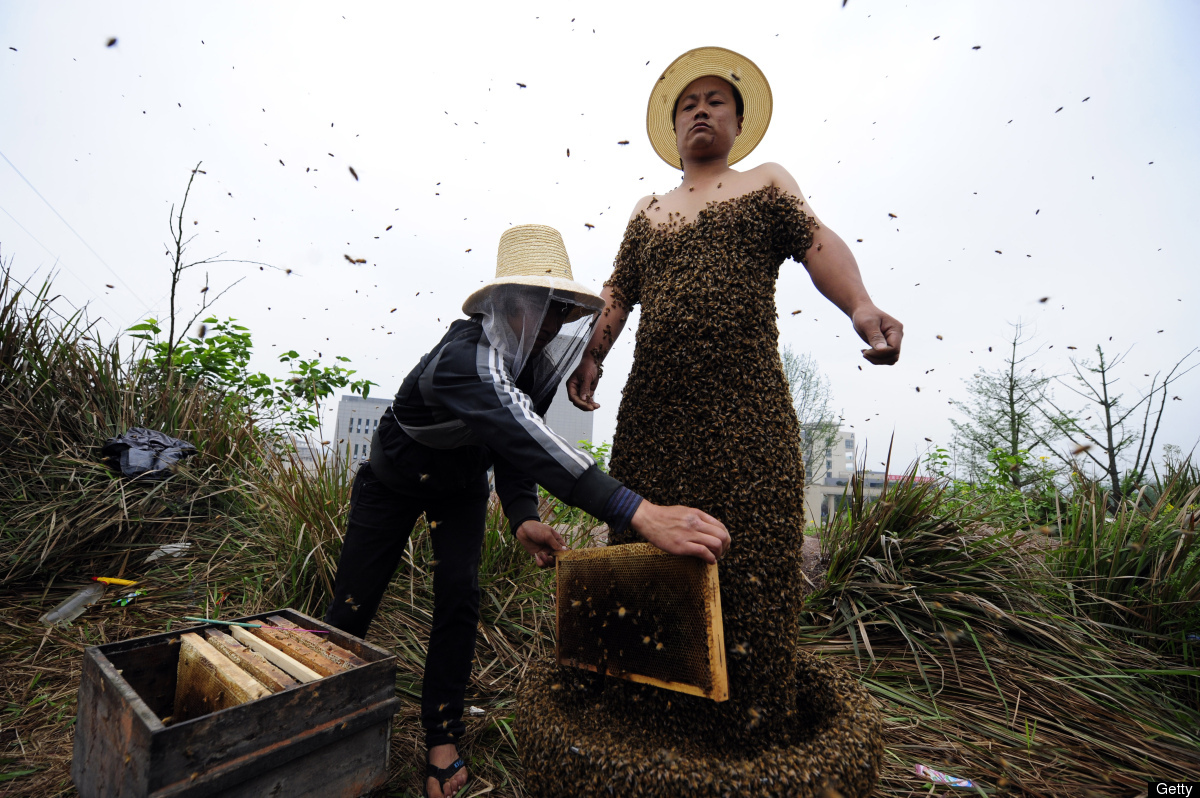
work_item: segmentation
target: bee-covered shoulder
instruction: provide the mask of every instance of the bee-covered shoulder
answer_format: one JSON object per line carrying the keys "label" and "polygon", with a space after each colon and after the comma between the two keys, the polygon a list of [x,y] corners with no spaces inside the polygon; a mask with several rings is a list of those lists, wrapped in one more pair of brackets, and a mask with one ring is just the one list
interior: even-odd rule
{"label": "bee-covered shoulder", "polygon": [[639,214],[651,207],[658,199],[656,195],[651,194],[643,197],[637,201],[629,217],[629,222],[637,218]]}
{"label": "bee-covered shoulder", "polygon": [[769,185],[777,187],[782,191],[798,198],[803,198],[802,192],[795,178],[780,163],[768,162],[756,167],[755,171],[761,170],[764,185]]}

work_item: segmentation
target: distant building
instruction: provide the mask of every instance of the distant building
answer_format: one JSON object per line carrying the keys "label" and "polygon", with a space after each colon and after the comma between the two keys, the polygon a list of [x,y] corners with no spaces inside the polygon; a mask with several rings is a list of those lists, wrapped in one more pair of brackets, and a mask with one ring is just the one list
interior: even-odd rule
{"label": "distant building", "polygon": [[314,445],[310,439],[299,436],[293,436],[292,443],[295,449],[295,463],[307,473],[312,474],[316,473],[318,460],[326,456],[318,445]]}
{"label": "distant building", "polygon": [[[381,419],[391,402],[390,398],[364,398],[354,395],[342,395],[338,403],[336,426],[336,451],[339,459],[354,468],[359,461],[369,457],[372,436]],[[580,410],[569,402],[565,382],[559,388],[545,418],[549,427],[575,446],[582,440],[592,441],[594,414]]]}
{"label": "distant building", "polygon": [[[844,498],[849,498],[849,485],[855,466],[856,439],[853,431],[839,430],[837,440],[826,450],[824,459],[814,455],[814,463],[817,467],[806,473],[804,496],[806,524],[822,525],[839,509]],[[867,500],[875,500],[881,495],[885,484],[905,479],[906,475],[889,475],[881,471],[863,471],[864,493]],[[917,481],[928,481],[930,477],[916,477]]]}
{"label": "distant building", "polygon": [[565,379],[558,389],[545,417],[548,426],[574,446],[578,446],[580,441],[593,442],[593,425],[594,413],[581,410],[571,403],[568,397]]}
{"label": "distant building", "polygon": [[334,442],[338,459],[354,469],[358,462],[369,457],[371,438],[384,413],[390,405],[390,398],[365,398],[355,395],[341,395],[338,406]]}

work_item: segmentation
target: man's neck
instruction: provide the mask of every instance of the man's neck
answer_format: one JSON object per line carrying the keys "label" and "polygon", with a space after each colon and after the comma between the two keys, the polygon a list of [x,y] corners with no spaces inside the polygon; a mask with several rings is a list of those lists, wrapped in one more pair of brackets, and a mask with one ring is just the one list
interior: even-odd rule
{"label": "man's neck", "polygon": [[705,160],[684,162],[683,185],[706,187],[716,183],[723,177],[733,172],[729,166],[726,157]]}

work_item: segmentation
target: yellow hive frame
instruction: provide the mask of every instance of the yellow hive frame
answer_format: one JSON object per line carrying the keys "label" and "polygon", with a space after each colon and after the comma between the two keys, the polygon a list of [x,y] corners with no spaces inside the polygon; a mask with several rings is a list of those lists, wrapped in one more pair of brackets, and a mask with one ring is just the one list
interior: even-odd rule
{"label": "yellow hive frame", "polygon": [[[605,567],[607,559],[618,558],[627,563],[632,559],[643,567],[654,569],[654,559],[669,558],[688,562],[686,569],[689,588],[693,585],[704,599],[704,613],[707,627],[706,644],[710,685],[668,680],[636,672],[622,666],[623,657],[605,659],[605,674],[635,682],[708,698],[721,703],[729,698],[729,691],[717,564],[710,565],[697,558],[680,557],[662,551],[647,542],[561,552],[556,555],[557,605],[556,619],[557,641],[556,658],[559,664],[598,672],[602,663],[581,661],[563,652],[564,623],[573,613],[569,575],[575,569],[592,565]],[[627,595],[623,602],[620,593],[612,597],[618,604],[637,610],[637,599]]]}

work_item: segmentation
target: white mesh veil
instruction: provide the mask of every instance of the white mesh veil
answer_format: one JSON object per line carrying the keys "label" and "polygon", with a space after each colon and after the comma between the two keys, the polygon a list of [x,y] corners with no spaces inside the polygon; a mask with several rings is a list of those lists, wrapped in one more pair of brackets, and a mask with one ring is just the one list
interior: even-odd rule
{"label": "white mesh veil", "polygon": [[593,331],[597,318],[594,297],[581,297],[573,292],[544,286],[510,283],[496,285],[482,297],[472,303],[471,313],[481,317],[487,339],[499,350],[508,373],[514,376],[518,387],[530,396],[536,406],[574,369]]}

